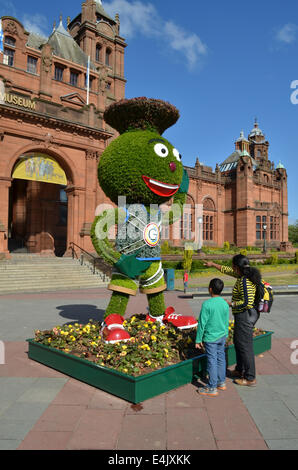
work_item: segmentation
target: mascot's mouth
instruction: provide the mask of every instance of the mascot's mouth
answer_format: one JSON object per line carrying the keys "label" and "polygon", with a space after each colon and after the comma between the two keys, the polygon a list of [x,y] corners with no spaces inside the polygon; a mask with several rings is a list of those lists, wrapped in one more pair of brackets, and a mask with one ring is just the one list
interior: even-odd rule
{"label": "mascot's mouth", "polygon": [[142,177],[145,183],[152,192],[160,196],[168,197],[172,196],[178,191],[179,187],[179,185],[175,185],[161,182],[143,175]]}

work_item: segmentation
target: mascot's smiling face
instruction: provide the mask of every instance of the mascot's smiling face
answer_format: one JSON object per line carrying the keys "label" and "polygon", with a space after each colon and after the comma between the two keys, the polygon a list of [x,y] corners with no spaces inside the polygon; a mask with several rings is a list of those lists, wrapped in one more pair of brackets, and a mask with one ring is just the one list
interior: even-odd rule
{"label": "mascot's smiling face", "polygon": [[161,204],[171,198],[179,190],[183,175],[183,167],[179,151],[168,141],[157,133],[151,130],[135,130],[126,132],[110,143],[102,155],[98,167],[98,180],[104,192],[117,205],[119,196],[125,196],[127,203],[141,203],[145,205],[156,204]]}

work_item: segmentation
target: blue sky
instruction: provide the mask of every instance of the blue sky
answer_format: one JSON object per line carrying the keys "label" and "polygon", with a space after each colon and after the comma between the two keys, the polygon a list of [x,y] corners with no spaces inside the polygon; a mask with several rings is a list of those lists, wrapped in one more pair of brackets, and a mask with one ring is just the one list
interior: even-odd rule
{"label": "blue sky", "polygon": [[[276,165],[281,161],[288,171],[288,192],[290,223],[298,219],[297,188],[297,164],[298,104],[294,104],[298,96],[290,86],[296,79],[298,91],[298,4],[292,0],[257,1],[229,0],[210,0],[206,2],[195,0],[180,1],[176,0],[102,0],[105,10],[113,17],[116,12],[120,14],[120,30],[128,45],[125,56],[126,97],[144,96],[165,99],[178,107],[181,116],[178,123],[163,134],[179,149],[186,165],[193,166],[197,157],[203,163],[213,168],[227,158],[234,149],[234,143],[243,128],[246,137],[253,127],[255,116],[270,144],[269,157]],[[61,12],[65,26],[67,16],[73,17],[81,10],[81,1],[73,0],[43,2],[32,0],[26,3],[19,0],[0,0],[0,15],[8,14],[17,17],[28,30],[33,30],[49,35],[54,21],[58,22]]]}

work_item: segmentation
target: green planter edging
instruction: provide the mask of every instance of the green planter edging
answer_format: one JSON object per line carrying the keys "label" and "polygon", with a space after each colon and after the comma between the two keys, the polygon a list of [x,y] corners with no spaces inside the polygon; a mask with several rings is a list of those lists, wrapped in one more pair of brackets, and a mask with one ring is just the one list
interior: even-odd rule
{"label": "green planter edging", "polygon": [[[153,397],[192,382],[194,376],[203,373],[206,369],[206,355],[204,354],[152,372],[141,376],[135,377],[119,372],[115,370],[103,367],[81,358],[67,354],[61,351],[34,341],[34,339],[28,339],[29,347],[28,355],[30,359],[34,360],[74,378],[133,403],[139,403]],[[260,354],[271,348],[271,338],[272,332],[266,332],[266,334],[254,339],[255,354]],[[232,365],[235,357],[234,345],[226,347],[227,355],[227,365]]]}

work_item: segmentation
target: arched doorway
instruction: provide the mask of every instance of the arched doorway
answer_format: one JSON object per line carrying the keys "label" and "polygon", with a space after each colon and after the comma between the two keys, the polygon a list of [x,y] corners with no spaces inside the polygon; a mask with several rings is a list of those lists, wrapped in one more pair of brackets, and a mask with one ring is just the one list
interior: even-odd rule
{"label": "arched doorway", "polygon": [[50,255],[63,256],[66,250],[67,236],[67,214],[68,204],[66,192],[67,179],[64,170],[54,158],[44,153],[36,152],[31,152],[23,155],[17,160],[12,172],[12,182],[10,190],[9,201],[8,248],[10,252],[19,252],[38,253]]}

